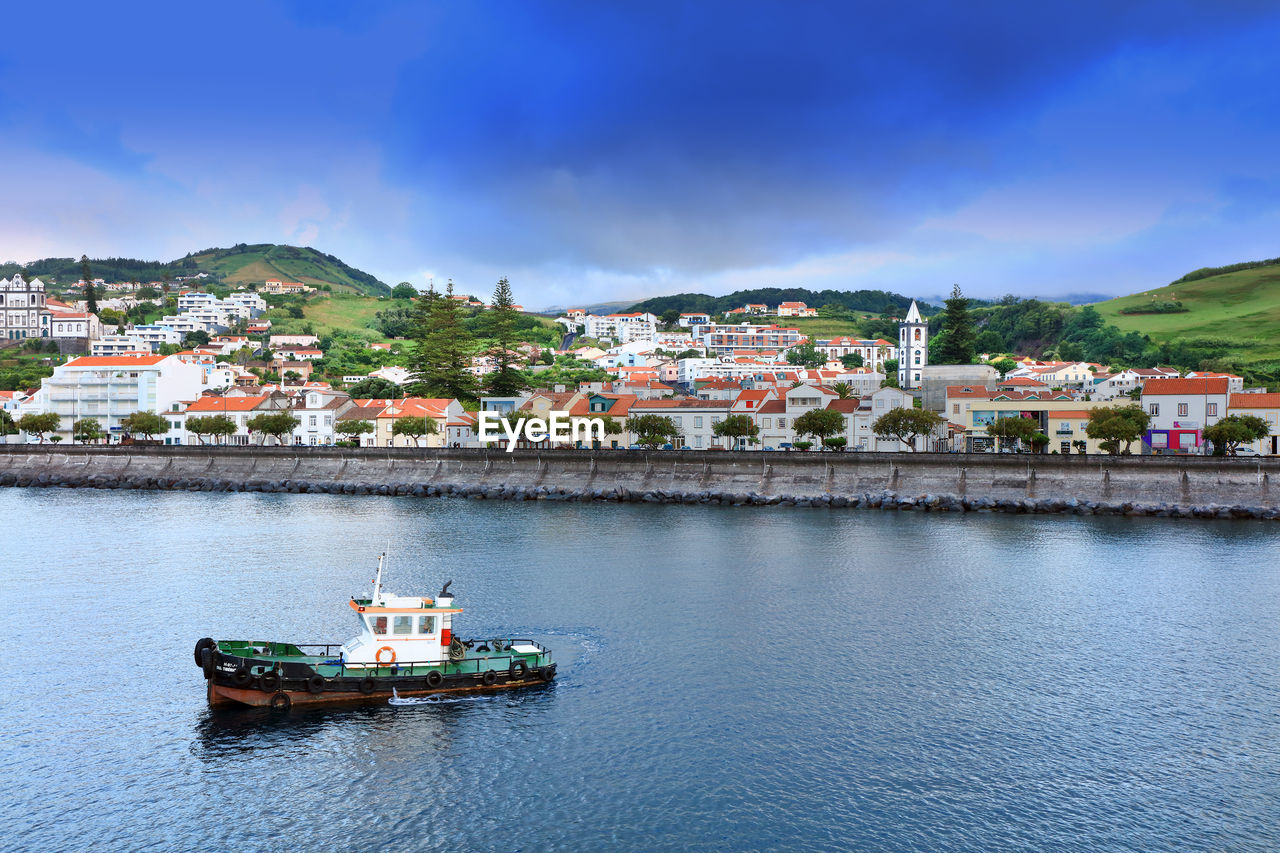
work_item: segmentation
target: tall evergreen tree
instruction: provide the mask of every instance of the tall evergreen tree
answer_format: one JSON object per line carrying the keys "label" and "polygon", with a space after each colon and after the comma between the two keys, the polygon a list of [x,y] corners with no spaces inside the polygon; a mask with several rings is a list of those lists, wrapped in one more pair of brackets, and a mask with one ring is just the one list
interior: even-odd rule
{"label": "tall evergreen tree", "polygon": [[514,366],[511,350],[516,343],[515,336],[516,313],[509,280],[504,277],[499,280],[495,289],[491,308],[487,313],[489,335],[494,340],[490,353],[496,369],[486,379],[486,389],[492,396],[514,396],[526,387],[527,381],[519,369]]}
{"label": "tall evergreen tree", "polygon": [[942,315],[943,327],[936,353],[931,351],[929,361],[939,364],[972,364],[975,358],[975,333],[967,299],[963,297],[959,285],[953,285],[951,296],[945,302],[945,308]]}
{"label": "tall evergreen tree", "polygon": [[98,314],[98,307],[89,263],[87,255],[82,255],[81,262],[81,274],[84,284],[87,308],[88,313]]}
{"label": "tall evergreen tree", "polygon": [[469,372],[474,341],[470,333],[461,323],[458,302],[453,299],[453,285],[450,279],[445,296],[438,295],[431,289],[419,299],[416,310],[414,340],[409,366],[413,375],[405,391],[410,396],[456,399],[464,403],[478,400],[479,385],[475,376]]}

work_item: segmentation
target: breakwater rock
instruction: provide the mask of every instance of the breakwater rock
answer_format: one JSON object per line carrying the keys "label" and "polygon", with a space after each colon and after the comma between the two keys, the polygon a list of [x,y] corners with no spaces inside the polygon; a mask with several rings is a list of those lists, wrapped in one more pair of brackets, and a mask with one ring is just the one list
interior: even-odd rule
{"label": "breakwater rock", "polygon": [[427,449],[272,447],[69,447],[0,445],[0,486],[446,497],[477,500],[634,502],[744,506],[856,508],[884,511],[1040,513],[1212,518],[1280,519],[1280,496],[1272,486],[1280,461],[1183,457],[1104,457],[965,454],[888,454],[666,451],[495,451],[464,449]]}

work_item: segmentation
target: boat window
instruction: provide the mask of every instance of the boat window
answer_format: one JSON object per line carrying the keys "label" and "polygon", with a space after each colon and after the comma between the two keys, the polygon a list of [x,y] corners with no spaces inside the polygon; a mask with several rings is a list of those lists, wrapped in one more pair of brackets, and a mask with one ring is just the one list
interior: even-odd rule
{"label": "boat window", "polygon": [[392,633],[398,635],[412,633],[413,621],[413,616],[395,616],[393,619],[393,629]]}
{"label": "boat window", "polygon": [[387,616],[374,616],[369,618],[370,628],[374,634],[383,635],[387,633]]}
{"label": "boat window", "polygon": [[420,634],[431,634],[435,633],[435,616],[418,616],[419,624],[418,628]]}

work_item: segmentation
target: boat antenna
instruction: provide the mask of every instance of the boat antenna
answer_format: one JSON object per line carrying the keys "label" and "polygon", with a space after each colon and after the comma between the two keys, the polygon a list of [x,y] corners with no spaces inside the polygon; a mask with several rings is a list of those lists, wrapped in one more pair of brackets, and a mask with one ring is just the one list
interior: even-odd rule
{"label": "boat antenna", "polygon": [[377,573],[374,582],[374,587],[373,596],[371,602],[372,606],[381,606],[381,581],[383,569],[383,565],[386,554],[385,550],[383,553],[379,555]]}

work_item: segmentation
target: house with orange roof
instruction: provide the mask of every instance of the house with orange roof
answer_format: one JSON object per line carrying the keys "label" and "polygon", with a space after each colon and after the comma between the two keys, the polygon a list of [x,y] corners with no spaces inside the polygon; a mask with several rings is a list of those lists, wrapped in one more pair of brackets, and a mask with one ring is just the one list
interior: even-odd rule
{"label": "house with orange roof", "polygon": [[661,399],[640,399],[631,405],[630,417],[651,414],[670,418],[680,432],[671,444],[672,449],[681,449],[686,447],[697,450],[704,450],[723,446],[723,441],[714,435],[713,428],[729,415],[733,404],[733,400]]}
{"label": "house with orange roof", "polygon": [[1228,415],[1252,415],[1260,418],[1268,425],[1269,435],[1248,445],[1251,449],[1259,454],[1272,456],[1280,454],[1280,393],[1234,393],[1229,396]]}
{"label": "house with orange roof", "polygon": [[776,312],[779,317],[816,317],[818,313],[816,309],[810,308],[803,302],[781,302]]}
{"label": "house with orange roof", "polygon": [[1230,392],[1230,381],[1227,377],[1204,378],[1151,378],[1144,383],[1140,403],[1151,419],[1143,443],[1143,452],[1163,455],[1204,453],[1208,451],[1202,431],[1227,415]]}
{"label": "house with orange roof", "polygon": [[[943,416],[961,428],[965,452],[985,452],[997,450],[995,440],[987,434],[987,427],[998,419],[1006,417],[1021,417],[1034,420],[1039,431],[1048,436],[1052,442],[1083,440],[1077,425],[1072,427],[1072,434],[1053,434],[1059,421],[1070,422],[1075,416],[1055,420],[1054,429],[1049,428],[1054,413],[1086,411],[1101,407],[1114,406],[1126,401],[1076,399],[1071,393],[1049,390],[1011,390],[989,389],[979,385],[955,385],[946,387]],[[1060,445],[1051,444],[1050,449],[1060,449]]]}

